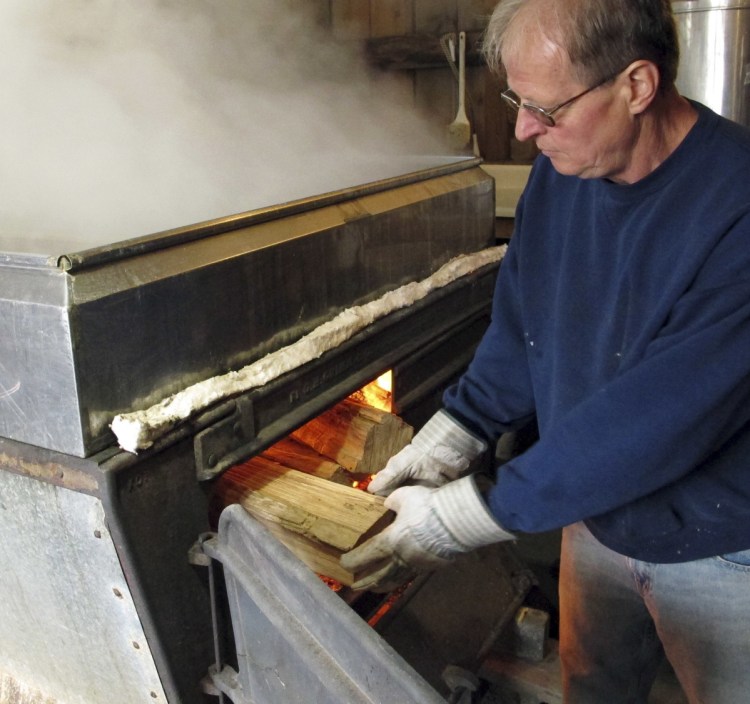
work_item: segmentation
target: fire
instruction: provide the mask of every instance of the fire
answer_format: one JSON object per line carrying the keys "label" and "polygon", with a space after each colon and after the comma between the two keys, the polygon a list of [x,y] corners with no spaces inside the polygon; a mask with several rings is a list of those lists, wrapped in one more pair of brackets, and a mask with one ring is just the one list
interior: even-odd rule
{"label": "fire", "polygon": [[390,393],[392,390],[393,375],[391,369],[377,378],[374,383],[384,390]]}
{"label": "fire", "polygon": [[357,400],[384,411],[393,412],[392,395],[393,380],[392,371],[389,370],[353,394],[351,395]]}
{"label": "fire", "polygon": [[375,475],[373,474],[369,475],[360,475],[360,477],[352,481],[351,486],[354,488],[366,491],[369,484]]}

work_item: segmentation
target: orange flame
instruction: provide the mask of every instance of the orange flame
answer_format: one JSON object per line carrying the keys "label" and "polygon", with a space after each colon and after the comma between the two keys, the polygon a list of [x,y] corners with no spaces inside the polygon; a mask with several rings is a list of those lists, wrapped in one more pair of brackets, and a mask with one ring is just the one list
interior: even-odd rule
{"label": "orange flame", "polygon": [[392,388],[393,384],[391,371],[387,371],[375,380],[371,382],[354,394],[355,397],[359,397],[366,404],[384,411],[392,412],[393,408],[392,403]]}

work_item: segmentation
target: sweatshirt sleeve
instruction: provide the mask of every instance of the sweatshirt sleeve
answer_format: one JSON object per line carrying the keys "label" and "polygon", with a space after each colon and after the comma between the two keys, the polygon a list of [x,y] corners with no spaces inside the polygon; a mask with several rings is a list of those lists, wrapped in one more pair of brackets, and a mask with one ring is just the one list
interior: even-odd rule
{"label": "sweatshirt sleeve", "polygon": [[[467,370],[456,385],[447,390],[443,398],[445,410],[469,429],[492,444],[504,433],[526,424],[534,416],[535,405],[523,336],[518,288],[518,248],[521,242],[513,237],[500,268],[493,298],[491,322]],[[522,219],[523,196],[516,215],[516,231]]]}

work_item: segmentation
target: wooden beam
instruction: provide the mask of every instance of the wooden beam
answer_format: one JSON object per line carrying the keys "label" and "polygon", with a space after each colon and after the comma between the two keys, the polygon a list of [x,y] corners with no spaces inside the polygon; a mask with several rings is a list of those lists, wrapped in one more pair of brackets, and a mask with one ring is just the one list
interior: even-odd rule
{"label": "wooden beam", "polygon": [[[400,70],[448,68],[449,64],[440,43],[441,36],[430,34],[413,34],[404,36],[374,37],[367,40],[365,46],[367,58],[374,66],[386,70]],[[482,32],[478,31],[467,32],[467,50],[466,61],[468,66],[484,65],[484,60],[480,51]]]}
{"label": "wooden beam", "polygon": [[501,93],[506,86],[485,67],[477,71],[472,87],[474,126],[478,138],[480,153],[486,162],[502,162],[510,159],[510,140],[514,133],[515,115],[510,112],[502,100]]}
{"label": "wooden beam", "polygon": [[414,28],[414,0],[371,0],[371,13],[370,20],[372,37],[377,37],[401,35],[411,33]]}
{"label": "wooden beam", "polygon": [[498,3],[498,0],[461,0],[457,5],[457,26],[467,31],[476,30],[483,31],[487,26],[489,19]]}
{"label": "wooden beam", "polygon": [[446,32],[457,31],[457,8],[458,0],[422,0],[415,4],[414,13],[415,31],[419,33],[442,34]]}

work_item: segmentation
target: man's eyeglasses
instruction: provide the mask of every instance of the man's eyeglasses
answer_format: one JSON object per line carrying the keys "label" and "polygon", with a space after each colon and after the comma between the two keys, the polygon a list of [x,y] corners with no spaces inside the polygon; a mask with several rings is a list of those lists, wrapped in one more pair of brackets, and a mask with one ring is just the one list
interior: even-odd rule
{"label": "man's eyeglasses", "polygon": [[501,96],[508,105],[516,111],[523,109],[530,113],[537,121],[546,126],[550,127],[554,127],[556,123],[553,115],[563,108],[615,78],[622,72],[622,70],[610,76],[609,76],[578,94],[551,108],[547,109],[530,103],[521,102],[519,96],[513,91],[509,89],[501,93]]}

